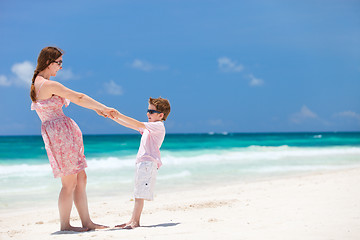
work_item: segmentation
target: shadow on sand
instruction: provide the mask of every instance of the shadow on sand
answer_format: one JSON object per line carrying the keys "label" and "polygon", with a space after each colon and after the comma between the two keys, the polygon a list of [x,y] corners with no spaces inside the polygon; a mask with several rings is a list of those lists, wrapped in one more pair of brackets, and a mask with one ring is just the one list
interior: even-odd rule
{"label": "shadow on sand", "polygon": [[80,232],[72,231],[59,231],[51,233],[51,235],[59,235],[74,234],[81,234],[94,231],[95,230],[91,230],[89,231]]}
{"label": "shadow on sand", "polygon": [[[148,228],[165,227],[170,227],[175,226],[181,224],[179,223],[163,223],[161,224],[152,225],[144,226],[140,226],[140,228]],[[57,231],[50,234],[52,235],[58,235],[75,234],[81,234],[91,232],[95,230],[91,230],[89,231],[82,232],[68,231]],[[112,227],[113,228],[102,229],[102,231],[111,231],[122,230],[126,230],[122,228],[118,228]]]}
{"label": "shadow on sand", "polygon": [[[179,223],[163,223],[161,224],[154,225],[144,226],[140,226],[140,228],[148,228],[163,227],[170,227],[175,226],[181,224]],[[111,231],[124,230],[128,230],[130,229],[125,229],[117,227],[116,229],[115,227],[113,228],[106,229],[106,231]]]}
{"label": "shadow on sand", "polygon": [[153,225],[145,226],[140,226],[143,227],[149,228],[160,227],[170,227],[175,226],[181,224],[179,223],[164,223],[162,224]]}

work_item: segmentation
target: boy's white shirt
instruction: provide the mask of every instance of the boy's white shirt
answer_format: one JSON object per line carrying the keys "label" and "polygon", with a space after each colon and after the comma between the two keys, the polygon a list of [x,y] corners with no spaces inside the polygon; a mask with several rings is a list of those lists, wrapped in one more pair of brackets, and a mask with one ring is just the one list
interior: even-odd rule
{"label": "boy's white shirt", "polygon": [[165,137],[165,127],[163,121],[158,121],[154,122],[143,122],[146,128],[140,128],[139,131],[142,135],[138,152],[137,156],[136,163],[144,161],[152,161],[157,163],[159,169],[162,164],[161,159],[160,148],[162,144]]}
{"label": "boy's white shirt", "polygon": [[137,127],[130,123],[117,117],[113,119],[120,124],[126,127],[139,131],[142,135],[142,136],[137,156],[136,163],[144,161],[152,161],[157,163],[158,169],[162,165],[160,152],[160,148],[164,139],[165,135],[165,127],[163,121],[147,122],[139,122],[134,119],[130,119],[139,123],[146,128]]}

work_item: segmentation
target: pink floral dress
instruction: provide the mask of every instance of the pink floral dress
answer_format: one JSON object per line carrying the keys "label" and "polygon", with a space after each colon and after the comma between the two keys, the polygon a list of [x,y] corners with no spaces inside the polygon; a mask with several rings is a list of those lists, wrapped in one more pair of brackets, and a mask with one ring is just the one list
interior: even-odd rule
{"label": "pink floral dress", "polygon": [[41,132],[51,167],[55,178],[78,173],[87,167],[84,151],[83,140],[81,131],[77,124],[70,118],[64,115],[62,108],[63,105],[68,106],[70,101],[54,94],[51,98],[31,103],[31,110],[35,110],[42,122],[41,128]]}

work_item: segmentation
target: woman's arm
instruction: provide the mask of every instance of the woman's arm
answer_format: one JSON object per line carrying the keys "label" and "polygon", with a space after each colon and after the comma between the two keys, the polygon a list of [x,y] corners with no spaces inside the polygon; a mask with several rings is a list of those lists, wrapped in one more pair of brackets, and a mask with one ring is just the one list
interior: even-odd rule
{"label": "woman's arm", "polygon": [[74,91],[70,89],[55,81],[49,81],[46,85],[46,90],[50,92],[52,94],[57,95],[70,100],[72,102],[82,107],[94,110],[100,115],[104,115],[108,116],[110,112],[114,110],[114,109],[108,107],[93,99],[85,94]]}

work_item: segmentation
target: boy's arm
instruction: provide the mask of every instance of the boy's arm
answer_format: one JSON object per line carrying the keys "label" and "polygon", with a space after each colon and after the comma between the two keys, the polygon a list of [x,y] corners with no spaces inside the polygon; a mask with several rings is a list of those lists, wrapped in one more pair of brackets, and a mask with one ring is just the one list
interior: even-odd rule
{"label": "boy's arm", "polygon": [[133,129],[137,131],[139,131],[139,129],[133,127],[132,125],[128,124],[120,119],[118,118],[111,118],[111,119],[120,124],[124,126],[125,127]]}
{"label": "boy's arm", "polygon": [[[129,117],[124,115],[117,111],[112,111],[111,114],[113,120],[126,127],[131,128],[137,130],[138,130],[141,128],[146,128],[144,123],[141,122]],[[121,121],[116,121],[119,120]]]}

